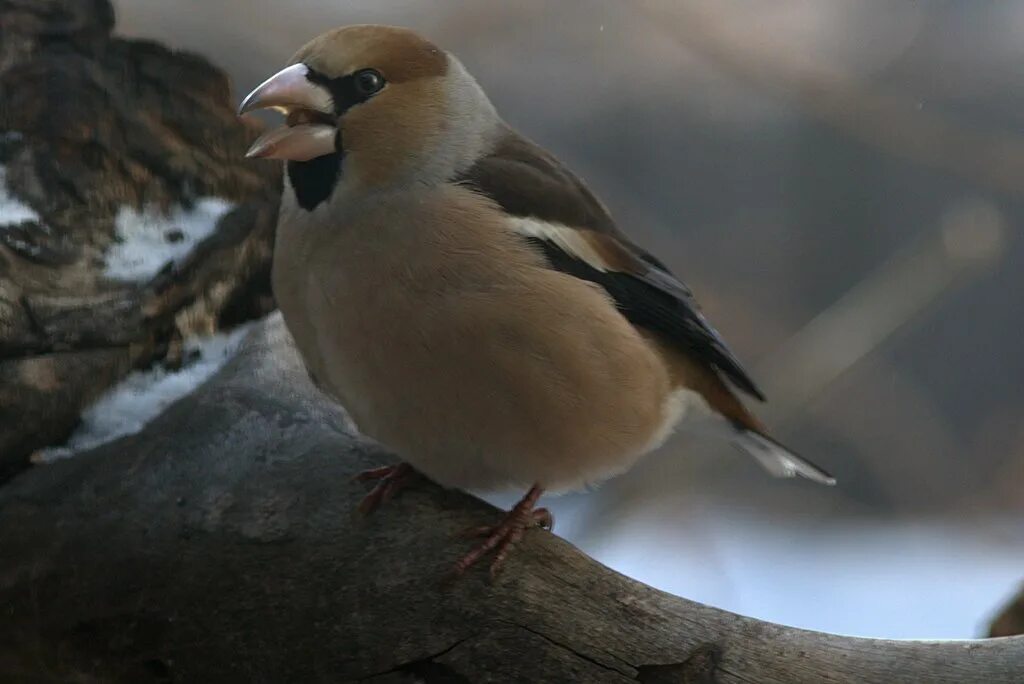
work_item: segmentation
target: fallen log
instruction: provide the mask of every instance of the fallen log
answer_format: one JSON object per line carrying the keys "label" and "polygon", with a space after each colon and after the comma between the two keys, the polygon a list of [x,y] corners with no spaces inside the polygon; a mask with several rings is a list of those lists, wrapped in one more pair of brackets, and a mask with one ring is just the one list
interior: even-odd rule
{"label": "fallen log", "polygon": [[394,459],[355,434],[342,412],[311,386],[278,316],[256,329],[239,353],[212,379],[136,434],[72,458],[23,473],[0,489],[0,681],[164,682],[168,681],[435,682],[530,682],[907,683],[1019,683],[1024,672],[1024,637],[967,641],[901,641],[844,637],[762,622],[666,594],[611,571],[548,532],[531,531],[495,585],[482,569],[451,583],[442,580],[467,544],[456,532],[492,520],[496,511],[470,496],[422,481],[367,519],[352,514],[365,488],[349,480],[358,470]]}

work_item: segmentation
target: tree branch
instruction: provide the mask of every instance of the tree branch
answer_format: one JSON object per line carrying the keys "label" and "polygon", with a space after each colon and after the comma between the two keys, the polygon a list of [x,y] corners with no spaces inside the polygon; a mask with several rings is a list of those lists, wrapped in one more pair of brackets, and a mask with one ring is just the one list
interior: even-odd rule
{"label": "tree branch", "polygon": [[310,385],[278,317],[272,318],[211,382],[176,404],[139,434],[63,462],[30,470],[0,489],[0,679],[7,681],[281,681],[450,682],[505,681],[837,683],[1018,682],[1024,658],[1024,638],[931,642],[861,639],[806,631],[754,620],[666,594],[610,571],[548,532],[531,531],[495,586],[478,571],[450,583],[440,581],[466,546],[454,533],[493,520],[495,510],[471,497],[422,482],[366,520],[352,513],[365,488],[349,480],[361,468],[395,459],[353,435],[343,414]]}

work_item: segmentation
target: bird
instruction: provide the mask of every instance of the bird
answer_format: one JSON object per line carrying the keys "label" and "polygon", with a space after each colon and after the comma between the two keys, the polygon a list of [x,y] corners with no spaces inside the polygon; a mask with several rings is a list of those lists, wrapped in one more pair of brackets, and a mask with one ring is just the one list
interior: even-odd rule
{"label": "bird", "polygon": [[421,475],[449,488],[480,491],[525,490],[525,496],[497,522],[471,531],[480,541],[453,565],[459,575],[490,555],[493,576],[530,528],[553,528],[553,516],[537,503],[543,493],[584,489],[629,470],[641,457],[660,446],[675,429],[708,429],[750,454],[773,475],[834,484],[833,476],[776,441],[739,396],[765,397],[703,313],[690,289],[661,261],[631,240],[584,181],[553,155],[508,125],[460,60],[410,28],[355,24],[333,29],[313,39],[241,102],[240,114],[271,108],[285,115],[284,125],[260,136],[246,153],[249,158],[283,160],[285,169],[272,270],[272,286],[282,317],[315,384],[346,409],[359,431],[388,447],[402,462],[362,472],[357,479],[376,483],[358,508],[368,514]]}

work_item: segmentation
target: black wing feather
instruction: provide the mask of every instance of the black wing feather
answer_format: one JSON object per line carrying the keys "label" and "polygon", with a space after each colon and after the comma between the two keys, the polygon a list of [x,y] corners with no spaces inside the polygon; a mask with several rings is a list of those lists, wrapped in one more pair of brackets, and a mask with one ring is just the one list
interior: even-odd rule
{"label": "black wing feather", "polygon": [[524,238],[542,250],[553,268],[602,286],[613,299],[624,316],[634,324],[659,333],[693,355],[716,368],[740,389],[759,399],[765,398],[717,332],[704,318],[690,290],[664,264],[635,244],[617,227],[606,208],[573,173],[545,150],[510,131],[490,155],[483,158],[456,180],[493,199],[508,215],[531,218],[603,234],[612,238],[636,261],[637,267],[630,272],[602,271],[566,252],[547,240],[534,237]]}

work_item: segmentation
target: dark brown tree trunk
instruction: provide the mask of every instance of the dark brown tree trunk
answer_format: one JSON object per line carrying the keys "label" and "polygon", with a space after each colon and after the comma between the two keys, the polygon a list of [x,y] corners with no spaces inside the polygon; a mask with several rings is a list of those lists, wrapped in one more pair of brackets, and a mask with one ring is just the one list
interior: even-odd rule
{"label": "dark brown tree trunk", "polygon": [[[0,482],[24,467],[35,449],[62,441],[73,428],[83,407],[132,369],[163,358],[182,335],[270,310],[268,274],[279,181],[276,165],[250,163],[241,158],[255,131],[236,118],[227,77],[199,57],[173,52],[154,43],[112,38],[113,12],[108,0],[0,0],[0,165],[6,167],[6,189],[39,217],[8,225],[0,215]],[[142,281],[120,282],[103,277],[104,254],[115,241],[115,216],[124,208],[187,206],[202,196],[216,196],[235,203],[214,232],[185,259]]]}

